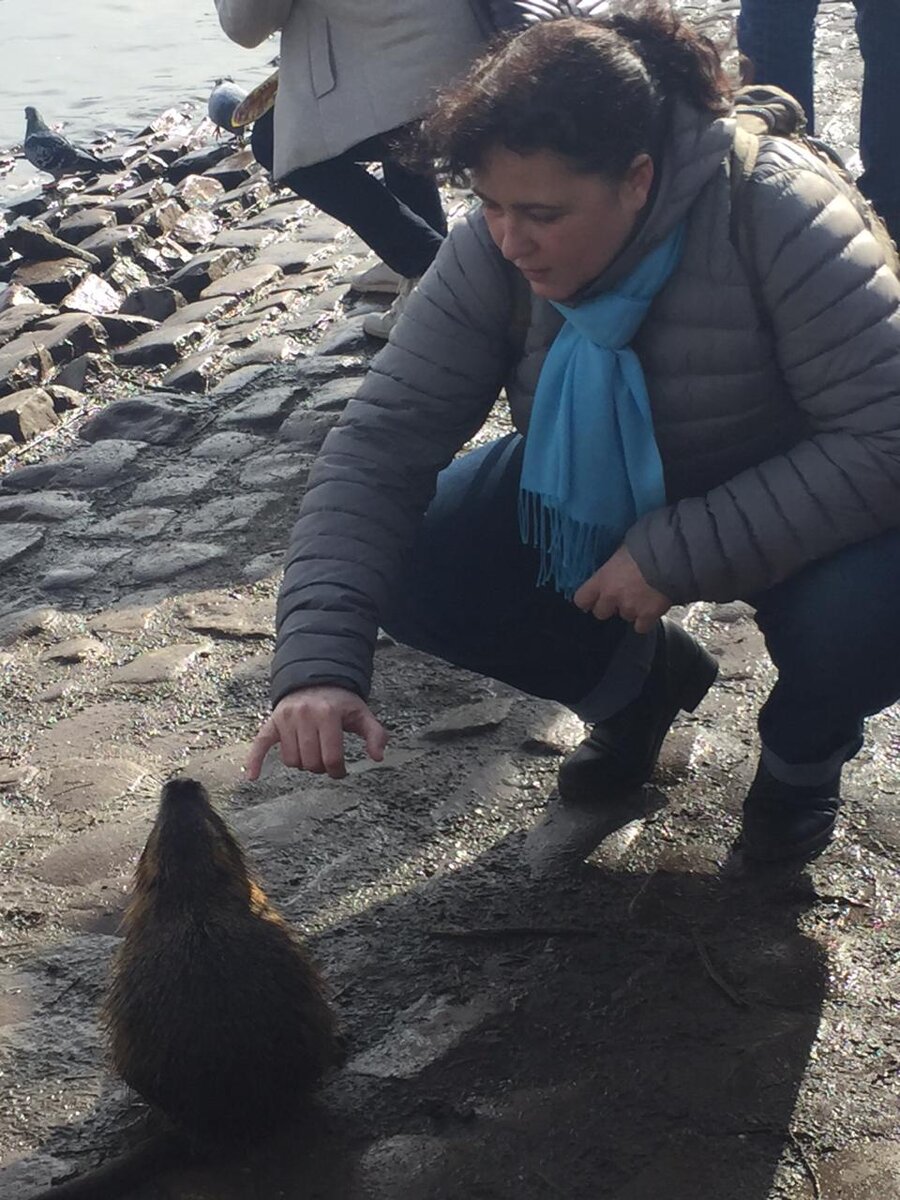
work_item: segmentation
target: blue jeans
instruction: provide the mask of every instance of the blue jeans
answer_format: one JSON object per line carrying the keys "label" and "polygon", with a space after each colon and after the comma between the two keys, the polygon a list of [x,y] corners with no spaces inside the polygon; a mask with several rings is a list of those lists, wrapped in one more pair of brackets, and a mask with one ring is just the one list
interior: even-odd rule
{"label": "blue jeans", "polygon": [[[895,237],[900,236],[900,156],[897,152],[897,127],[900,111],[900,0],[856,0],[856,29],[864,64],[860,141],[864,172],[858,184],[889,224]],[[819,0],[742,0],[738,24],[738,38],[741,51],[753,61],[757,82],[775,84],[795,96],[805,109],[811,130],[814,126],[813,75],[814,29]]]}
{"label": "blue jeans", "polygon": [[[599,622],[547,587],[536,588],[537,554],[518,537],[517,503],[524,439],[512,434],[461,457],[439,475],[437,491],[414,546],[405,559],[383,627],[397,640],[532,694],[564,703],[588,722],[600,721],[628,703],[640,690],[652,658],[656,634],[640,637],[618,618]],[[786,783],[825,782],[862,744],[863,719],[900,699],[900,531],[840,551],[751,600],[779,678],[760,714],[759,725],[767,766]]]}

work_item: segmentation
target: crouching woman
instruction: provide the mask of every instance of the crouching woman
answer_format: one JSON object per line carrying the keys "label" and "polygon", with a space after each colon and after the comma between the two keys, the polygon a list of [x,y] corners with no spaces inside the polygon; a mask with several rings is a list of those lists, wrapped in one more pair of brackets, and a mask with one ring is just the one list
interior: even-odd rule
{"label": "crouching woman", "polygon": [[[665,613],[673,604],[741,598],[752,603],[778,678],[759,715],[761,758],[744,805],[742,839],[746,855],[764,860],[807,856],[828,844],[838,816],[842,767],[863,745],[863,721],[900,697],[900,284],[841,181],[800,145],[764,136],[737,214],[732,210],[733,123],[729,88],[714,49],[670,13],[651,6],[635,14],[539,23],[481,61],[464,83],[444,95],[430,127],[439,158],[451,175],[469,177],[481,204],[452,233],[351,405],[322,447],[291,541],[279,607],[271,715],[250,754],[251,776],[276,742],[287,765],[341,776],[344,732],[361,734],[374,758],[382,754],[386,734],[366,704],[378,624],[408,644],[568,706],[593,728],[560,768],[562,799],[605,803],[648,779],[676,712],[696,707],[715,678],[715,659]],[[517,432],[454,460],[506,388]]]}

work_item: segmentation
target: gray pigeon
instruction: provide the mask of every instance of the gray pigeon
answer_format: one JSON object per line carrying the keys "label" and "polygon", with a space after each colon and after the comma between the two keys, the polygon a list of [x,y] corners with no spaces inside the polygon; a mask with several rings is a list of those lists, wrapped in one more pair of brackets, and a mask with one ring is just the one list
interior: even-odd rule
{"label": "gray pigeon", "polygon": [[28,105],[25,109],[26,121],[26,133],[23,145],[24,154],[27,160],[40,170],[49,173],[57,180],[67,175],[95,175],[114,166],[90,152],[76,147],[64,136],[51,130],[34,107]]}
{"label": "gray pigeon", "polygon": [[208,101],[208,115],[210,120],[220,129],[232,134],[240,132],[231,124],[231,118],[241,101],[246,98],[247,93],[228,78],[216,80]]}

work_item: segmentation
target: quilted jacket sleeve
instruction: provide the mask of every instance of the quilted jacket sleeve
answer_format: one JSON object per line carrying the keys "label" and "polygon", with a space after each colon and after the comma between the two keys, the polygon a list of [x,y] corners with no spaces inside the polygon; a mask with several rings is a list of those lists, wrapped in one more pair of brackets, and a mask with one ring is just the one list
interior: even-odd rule
{"label": "quilted jacket sleeve", "polygon": [[252,48],[263,42],[269,35],[283,28],[290,13],[294,0],[215,0],[220,24],[226,35],[241,46]]}
{"label": "quilted jacket sleeve", "polygon": [[436,475],[481,426],[496,399],[507,367],[502,348],[507,344],[511,310],[510,279],[482,223],[467,221],[456,226],[413,296],[387,347],[376,356],[359,392],[327,438],[316,461],[291,540],[277,613],[277,639],[272,676],[272,703],[295,689],[315,683],[335,683],[367,696],[379,616],[401,552],[409,545],[435,489]]}
{"label": "quilted jacket sleeve", "polygon": [[814,561],[900,524],[900,282],[885,264],[880,248],[839,186],[791,147],[761,164],[747,185],[742,220],[751,220],[753,267],[762,291],[779,366],[793,400],[805,416],[808,435],[786,453],[746,470],[708,493],[644,515],[629,532],[625,542],[649,582],[675,602],[747,597],[774,584]]}

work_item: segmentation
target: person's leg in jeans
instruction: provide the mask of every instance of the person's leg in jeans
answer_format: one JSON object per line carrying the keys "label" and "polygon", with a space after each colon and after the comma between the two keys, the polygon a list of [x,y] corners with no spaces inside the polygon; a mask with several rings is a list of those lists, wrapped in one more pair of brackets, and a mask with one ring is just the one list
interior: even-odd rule
{"label": "person's leg in jeans", "polygon": [[410,208],[383,182],[375,177],[363,164],[381,160],[388,152],[381,139],[370,139],[339,156],[318,164],[296,169],[279,181],[324,212],[348,226],[396,272],[406,278],[419,278],[431,264],[443,240],[443,234]]}
{"label": "person's leg in jeans", "polygon": [[786,90],[799,101],[805,111],[810,132],[814,127],[814,98],[813,75],[815,23],[819,0],[742,0],[737,24],[739,49],[753,64],[755,81],[762,84],[772,84]]}
{"label": "person's leg in jeans", "polygon": [[654,637],[637,638],[619,618],[601,622],[582,612],[553,589],[536,587],[538,552],[521,542],[518,523],[518,491],[524,440],[515,434],[461,456],[439,476],[437,491],[417,539],[402,568],[388,612],[381,618],[384,629],[399,641],[479,673],[504,681],[530,694],[559,701],[590,722],[623,706],[638,692],[646,676]]}
{"label": "person's leg in jeans", "polygon": [[[758,718],[762,747],[759,774],[750,793],[761,799],[761,840],[777,840],[781,826],[787,835],[796,819],[798,837],[805,831],[815,843],[817,829],[828,837],[836,815],[842,767],[862,746],[864,720],[900,699],[900,622],[896,613],[900,586],[900,532],[891,532],[845,549],[812,565],[754,599],[757,620],[779,677]],[[808,820],[802,813],[806,806],[812,815]]]}
{"label": "person's leg in jeans", "polygon": [[900,154],[898,150],[897,126],[900,119],[900,0],[855,0],[857,12],[856,27],[865,68],[864,73],[860,135],[860,146],[864,172],[859,181],[859,186],[885,220],[895,241],[900,240]]}

